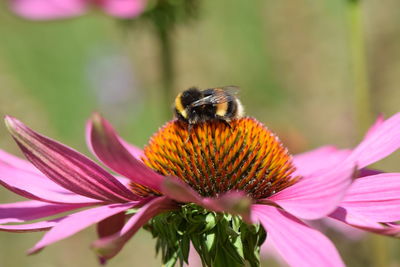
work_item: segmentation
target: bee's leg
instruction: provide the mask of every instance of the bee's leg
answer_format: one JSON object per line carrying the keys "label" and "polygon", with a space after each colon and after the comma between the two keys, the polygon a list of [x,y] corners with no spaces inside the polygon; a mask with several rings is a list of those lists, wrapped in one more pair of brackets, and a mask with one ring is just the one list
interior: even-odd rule
{"label": "bee's leg", "polygon": [[229,126],[227,127],[231,129],[232,127],[230,123],[228,123],[230,122],[224,119],[220,119],[220,121],[221,121],[227,126]]}
{"label": "bee's leg", "polygon": [[189,141],[191,133],[193,128],[193,124],[192,123],[188,123],[188,135],[185,141],[186,144],[188,141]]}

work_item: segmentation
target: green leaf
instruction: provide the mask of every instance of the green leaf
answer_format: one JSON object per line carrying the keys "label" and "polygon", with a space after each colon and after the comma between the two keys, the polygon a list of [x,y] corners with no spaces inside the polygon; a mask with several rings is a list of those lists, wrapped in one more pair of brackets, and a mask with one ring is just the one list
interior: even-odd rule
{"label": "green leaf", "polygon": [[259,254],[260,246],[265,239],[266,234],[263,228],[259,225],[249,225],[243,222],[241,216],[213,212],[205,209],[194,204],[186,204],[181,207],[181,209],[161,214],[153,218],[144,228],[150,231],[155,239],[157,237],[156,248],[157,253],[161,252],[163,262],[164,266],[174,266],[179,260],[179,265],[182,267],[184,262],[188,263],[190,244],[192,242],[194,249],[199,253],[203,266],[211,267],[220,266],[244,266],[246,261],[253,267],[259,266]]}
{"label": "green leaf", "polygon": [[181,243],[180,245],[183,259],[183,261],[187,263],[188,265],[188,260],[190,249],[190,240],[188,236],[186,235],[185,234],[182,238]]}
{"label": "green leaf", "polygon": [[241,267],[243,266],[243,262],[240,262],[236,261],[226,253],[225,249],[226,248],[222,246],[218,246],[216,256],[213,262],[212,267],[227,267],[225,266],[234,267]]}
{"label": "green leaf", "polygon": [[214,246],[216,241],[216,237],[215,233],[211,233],[207,235],[206,236],[206,241],[205,239],[206,246],[208,251],[212,251],[211,250]]}

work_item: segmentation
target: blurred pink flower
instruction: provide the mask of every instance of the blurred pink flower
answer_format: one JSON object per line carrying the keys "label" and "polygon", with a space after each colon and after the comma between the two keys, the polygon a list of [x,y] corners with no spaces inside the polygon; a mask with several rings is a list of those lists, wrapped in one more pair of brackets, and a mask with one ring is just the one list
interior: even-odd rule
{"label": "blurred pink flower", "polygon": [[[100,239],[92,244],[103,260],[110,259],[118,253],[129,239],[151,218],[163,212],[180,208],[181,203],[195,203],[210,210],[241,215],[246,222],[260,222],[267,232],[267,240],[290,266],[344,266],[343,262],[333,244],[321,233],[303,221],[323,218],[329,215],[357,227],[393,235],[398,229],[396,224],[378,224],[377,222],[392,222],[400,219],[400,174],[382,174],[360,177],[351,185],[356,167],[361,169],[387,156],[400,147],[400,113],[377,125],[355,149],[342,151],[327,147],[296,156],[293,164],[290,156],[277,137],[264,126],[252,118],[244,118],[231,122],[232,129],[222,123],[202,124],[192,130],[189,142],[187,129],[177,121],[170,121],[154,135],[144,152],[122,140],[106,120],[95,113],[87,126],[87,139],[89,146],[99,159],[111,169],[127,178],[113,176],[91,160],[76,151],[35,132],[14,118],[6,117],[6,124],[13,137],[27,158],[40,172],[27,162],[4,152],[0,153],[0,183],[10,190],[32,200],[0,205],[0,230],[18,232],[49,230],[43,237],[28,253],[34,253],[51,244],[72,235],[93,224],[97,224]],[[44,217],[61,214],[66,211],[74,211],[68,215],[49,220]],[[167,171],[183,175],[165,176]],[[125,212],[133,208],[138,208],[137,213]],[[343,210],[352,217],[341,216]],[[222,161],[217,163],[211,161],[219,157]],[[37,219],[42,220],[34,223],[28,222]],[[200,178],[195,172],[203,173]],[[370,194],[366,189],[375,191]]]}
{"label": "blurred pink flower", "polygon": [[86,12],[89,7],[99,7],[106,13],[111,16],[122,18],[132,18],[141,14],[145,8],[147,0],[10,0],[10,3],[12,11],[23,17],[34,20],[46,20],[59,19],[82,15]]}

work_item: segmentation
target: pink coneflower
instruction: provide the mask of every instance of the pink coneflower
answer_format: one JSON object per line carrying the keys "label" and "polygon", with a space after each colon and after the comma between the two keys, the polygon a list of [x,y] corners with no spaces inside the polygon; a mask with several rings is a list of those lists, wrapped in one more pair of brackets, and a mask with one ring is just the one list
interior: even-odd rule
{"label": "pink coneflower", "polygon": [[[253,118],[243,118],[232,121],[230,127],[221,122],[209,122],[196,125],[190,133],[184,123],[174,120],[169,122],[154,135],[143,151],[123,141],[105,119],[95,114],[89,122],[87,128],[87,138],[90,148],[105,165],[127,178],[113,176],[88,158],[71,149],[33,131],[14,118],[6,117],[6,124],[14,138],[28,159],[40,172],[24,161],[2,152],[0,175],[1,183],[9,189],[32,200],[1,205],[0,228],[9,232],[49,230],[44,236],[29,252],[34,253],[93,224],[97,224],[100,239],[92,244],[102,260],[114,257],[140,227],[148,223],[146,227],[159,240],[158,247],[163,249],[163,261],[186,260],[190,241],[200,254],[204,265],[210,265],[210,257],[216,261],[221,258],[219,253],[234,255],[231,260],[257,262],[257,257],[246,251],[247,246],[256,249],[262,241],[262,229],[256,227],[259,221],[267,234],[267,239],[291,266],[342,266],[343,262],[332,243],[321,233],[302,221],[322,218],[342,208],[348,210],[346,191],[350,187],[357,170],[383,158],[400,148],[400,113],[372,129],[364,140],[353,151],[341,151],[325,148],[292,158],[276,136],[267,128]],[[33,223],[28,221],[59,214],[71,210],[70,215]],[[237,240],[223,230],[230,228],[244,238]],[[249,223],[255,223],[255,228],[242,224],[240,218]],[[230,246],[242,252],[222,251]],[[392,224],[386,224],[385,231],[396,227]],[[398,206],[398,192],[393,206]],[[21,223],[16,225],[8,225],[4,223]],[[200,230],[191,226],[201,225]]]}
{"label": "pink coneflower", "polygon": [[[400,237],[400,224],[396,223],[400,220],[400,173],[384,173],[380,171],[364,168],[379,160],[395,151],[399,148],[400,137],[399,133],[400,129],[400,114],[397,114],[388,120],[384,122],[383,117],[379,117],[375,124],[369,130],[365,136],[363,141],[354,149],[338,149],[332,146],[325,146],[310,152],[294,156],[294,162],[298,169],[297,172],[317,175],[321,172],[333,168],[347,160],[357,158],[358,166],[358,173],[342,201],[338,204],[338,208],[328,216],[327,220],[317,222],[325,227],[330,227],[346,235],[346,238],[355,239],[359,239],[363,233],[359,229],[366,231],[389,236]],[[282,260],[282,255],[278,255],[272,244],[268,240],[263,245],[260,253],[276,258],[280,263]],[[353,231],[349,226],[355,227]],[[345,223],[341,225],[338,222]],[[332,218],[336,220],[332,222]]]}
{"label": "pink coneflower", "polygon": [[[363,141],[354,149],[338,149],[332,146],[326,146],[310,152],[295,156],[294,160],[299,172],[318,175],[319,172],[336,167],[339,164],[346,160],[356,160],[359,171],[356,178],[335,211],[328,216],[343,222],[349,225],[365,230],[386,235],[396,236],[400,235],[400,226],[393,222],[400,221],[400,173],[385,173],[365,168],[397,150],[400,145],[400,115],[399,113],[385,121],[380,116],[375,124],[371,127],[365,136]],[[307,164],[307,162],[313,162],[316,164]]]}
{"label": "pink coneflower", "polygon": [[132,18],[141,14],[145,8],[147,0],[10,0],[11,9],[17,14],[28,19],[39,20],[44,20],[59,19],[77,16],[84,14],[91,7],[97,7],[101,9],[109,15],[121,18]]}

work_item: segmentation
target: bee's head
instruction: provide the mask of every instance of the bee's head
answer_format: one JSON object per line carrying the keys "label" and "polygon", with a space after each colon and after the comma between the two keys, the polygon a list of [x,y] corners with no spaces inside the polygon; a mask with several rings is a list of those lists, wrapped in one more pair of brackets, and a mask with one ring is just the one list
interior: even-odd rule
{"label": "bee's head", "polygon": [[191,87],[178,95],[175,100],[175,112],[177,116],[177,117],[182,119],[187,120],[190,115],[188,109],[189,105],[194,102],[202,98],[202,94],[200,90],[199,89],[195,87]]}
{"label": "bee's head", "polygon": [[202,94],[200,90],[199,89],[195,87],[192,87],[182,92],[180,97],[183,108],[185,108],[186,109],[189,105],[198,100],[202,98]]}

